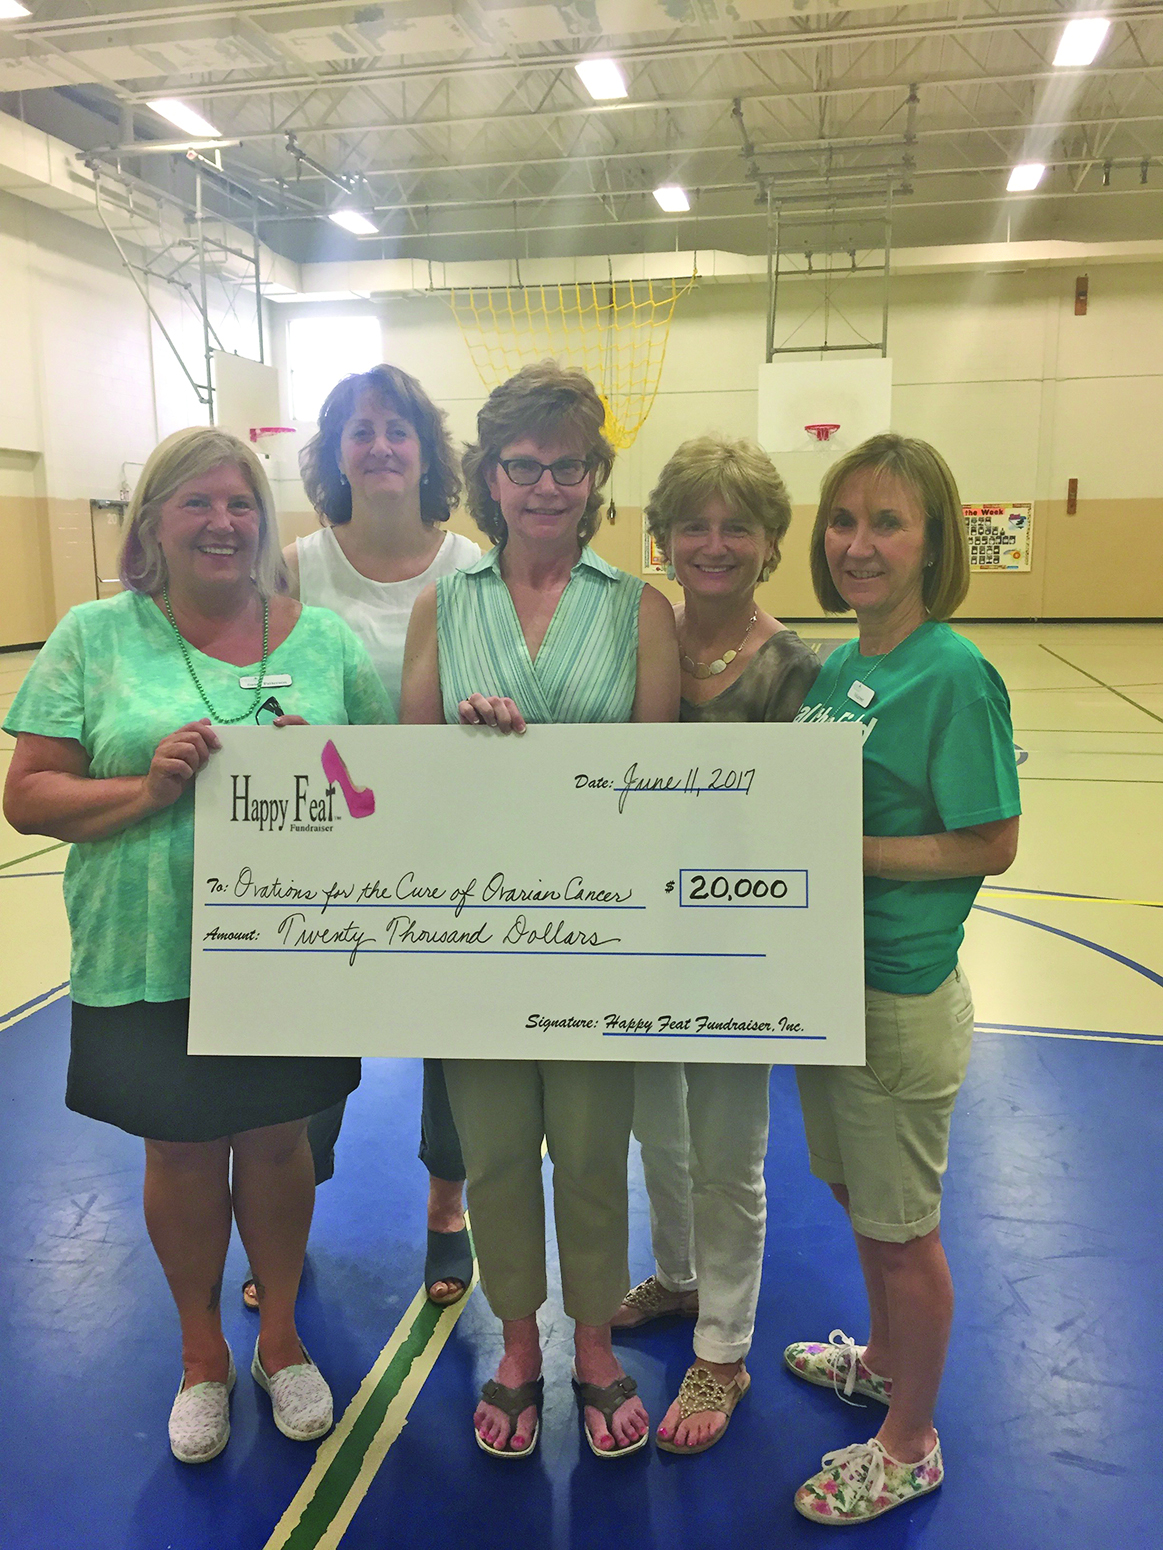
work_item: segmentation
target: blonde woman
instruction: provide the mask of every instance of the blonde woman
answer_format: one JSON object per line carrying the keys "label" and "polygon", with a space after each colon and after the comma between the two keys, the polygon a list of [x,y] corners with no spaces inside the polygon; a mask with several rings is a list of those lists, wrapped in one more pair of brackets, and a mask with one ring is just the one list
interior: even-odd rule
{"label": "blonde woman", "polygon": [[[650,1206],[655,1272],[628,1293],[614,1321],[615,1328],[634,1328],[662,1315],[695,1316],[694,1361],[657,1431],[658,1447],[680,1455],[703,1452],[722,1437],[734,1407],[751,1383],[744,1364],[751,1343],[761,1275],[766,1213],[763,1166],[767,1143],[769,1065],[638,1063],[633,1129],[640,1143]],[[759,606],[754,591],[777,567],[792,511],[785,485],[767,455],[755,443],[707,435],[682,444],[664,467],[645,509],[650,529],[684,591],[676,612],[682,688],[680,718],[687,722],[791,721],[820,669],[818,660],[797,636]]]}
{"label": "blonde woman", "polygon": [[266,697],[264,674],[286,674],[279,721],[379,723],[395,717],[364,648],[338,617],[287,597],[270,488],[252,449],[218,429],[196,428],[175,433],[151,454],[132,500],[121,565],[124,593],[72,609],[55,629],[26,678],[3,724],[17,738],[5,792],[5,815],[17,831],[71,842],[64,887],[72,940],[72,1041],[66,1101],[72,1109],[145,1138],[145,1222],[176,1304],[181,1328],[183,1379],[168,1421],[171,1449],[182,1463],[203,1463],[227,1446],[235,1367],[220,1324],[219,1299],[232,1218],[237,1222],[259,1289],[260,1327],[250,1371],[271,1398],[275,1423],[286,1436],[307,1441],[325,1434],[333,1421],[330,1389],[298,1339],[294,1309],[312,1211],[314,1186],[306,1117],[342,1099],[361,1079],[358,1059],[188,1056],[187,1052],[193,864],[193,782],[220,744],[214,726],[250,722]]}
{"label": "blonde woman", "polygon": [[790,1372],[847,1398],[858,1393],[889,1408],[871,1440],[830,1453],[794,1498],[801,1515],[831,1527],[866,1521],[941,1485],[944,1467],[933,1414],[951,1326],[953,1289],[938,1226],[952,1110],[965,1074],[974,1024],[970,990],[957,961],[964,921],[985,876],[1005,872],[1016,855],[1020,806],[1008,697],[1001,678],[974,646],[945,623],[967,595],[969,558],[958,489],[944,459],[926,442],[885,433],[863,443],[832,466],[823,483],[810,549],[812,579],[820,605],[829,612],[855,611],[860,635],[828,657],[796,720],[807,723],[847,721],[862,724],[865,894],[866,1066],[799,1068],[798,1078],[812,1172],[828,1184],[852,1223],[870,1305],[870,1336],[863,1347],[837,1328],[826,1341],[794,1342],[784,1354]]}

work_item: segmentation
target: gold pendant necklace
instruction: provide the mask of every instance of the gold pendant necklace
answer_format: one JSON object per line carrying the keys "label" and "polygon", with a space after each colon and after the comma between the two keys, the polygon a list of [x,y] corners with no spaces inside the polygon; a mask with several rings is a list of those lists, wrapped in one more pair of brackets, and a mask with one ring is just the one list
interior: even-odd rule
{"label": "gold pendant necklace", "polygon": [[745,632],[739,646],[726,652],[720,657],[708,663],[697,662],[680,650],[680,663],[682,670],[691,676],[701,680],[721,674],[736,659],[746,642],[756,622],[758,612],[757,607],[753,612]]}

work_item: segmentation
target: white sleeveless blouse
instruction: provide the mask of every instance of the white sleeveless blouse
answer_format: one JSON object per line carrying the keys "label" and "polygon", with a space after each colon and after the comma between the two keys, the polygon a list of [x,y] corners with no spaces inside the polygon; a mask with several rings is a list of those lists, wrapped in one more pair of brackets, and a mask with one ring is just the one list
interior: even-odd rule
{"label": "white sleeveless blouse", "polygon": [[398,714],[406,631],[413,606],[420,592],[436,579],[453,573],[480,559],[481,549],[467,538],[448,530],[436,556],[426,571],[410,579],[385,583],[371,580],[355,569],[345,556],[331,527],[325,527],[296,541],[300,572],[299,598],[304,604],[329,608],[340,616],[363,642]]}

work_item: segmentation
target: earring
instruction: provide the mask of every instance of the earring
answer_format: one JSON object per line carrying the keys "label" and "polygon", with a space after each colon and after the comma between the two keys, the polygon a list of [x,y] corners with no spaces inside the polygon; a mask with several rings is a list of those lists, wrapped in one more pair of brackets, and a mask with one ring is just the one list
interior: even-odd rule
{"label": "earring", "polygon": [[349,481],[345,473],[340,469],[339,474],[340,482],[342,486],[348,486]]}
{"label": "earring", "polygon": [[672,582],[676,580],[676,574],[673,563],[667,562],[665,573],[667,580]]}
{"label": "earring", "polygon": [[423,487],[427,487],[429,480],[429,476],[427,472],[424,472],[420,480],[420,485]]}
{"label": "earring", "polygon": [[772,563],[768,562],[763,567],[760,573],[759,580],[761,583],[767,581],[773,572],[774,567]]}

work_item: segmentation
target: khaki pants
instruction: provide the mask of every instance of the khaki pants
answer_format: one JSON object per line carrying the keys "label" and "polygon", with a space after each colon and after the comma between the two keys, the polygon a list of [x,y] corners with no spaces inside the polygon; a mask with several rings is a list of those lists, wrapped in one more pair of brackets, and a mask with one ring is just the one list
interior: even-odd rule
{"label": "khaki pants", "polygon": [[797,1074],[812,1173],[827,1183],[844,1185],[849,1193],[849,1214],[855,1232],[878,1241],[903,1244],[932,1232],[939,1225],[943,1175],[947,1169],[951,1114],[968,1066],[975,1016],[968,982],[958,966],[935,991],[922,995],[897,994],[866,987],[866,1065],[862,1067],[798,1067]]}
{"label": "khaki pants", "polygon": [[483,1288],[493,1312],[502,1319],[524,1318],[537,1310],[547,1296],[541,1145],[544,1136],[553,1166],[554,1207],[564,1306],[567,1315],[584,1324],[601,1325],[610,1321],[628,1287],[627,1157],[634,1096],[633,1065],[615,1062],[456,1060],[444,1060],[445,1080],[465,1160],[468,1203]]}

